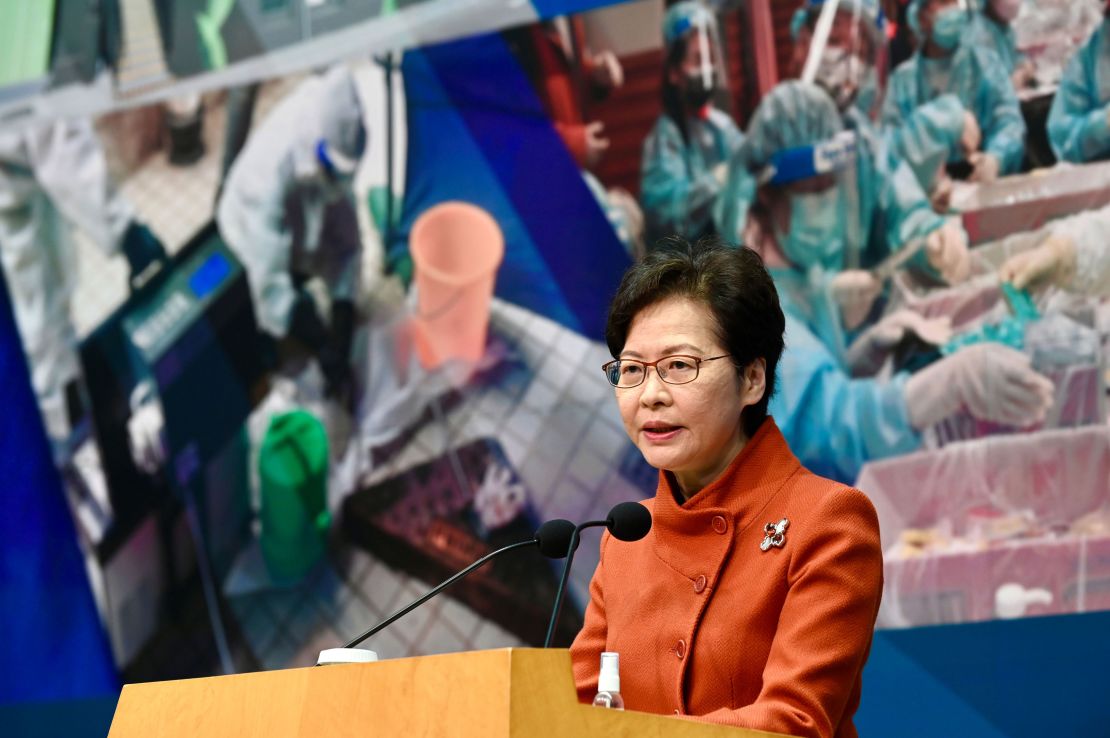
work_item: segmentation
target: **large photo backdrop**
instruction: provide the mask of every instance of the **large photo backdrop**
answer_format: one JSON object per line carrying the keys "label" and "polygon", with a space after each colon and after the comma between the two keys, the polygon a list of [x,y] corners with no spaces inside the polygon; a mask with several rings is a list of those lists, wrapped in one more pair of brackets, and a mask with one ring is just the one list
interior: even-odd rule
{"label": "large photo backdrop", "polygon": [[[820,64],[807,61],[822,3],[710,2],[695,4],[707,20],[676,23],[665,2],[170,2],[131,0],[101,4],[99,44],[81,48],[67,2],[47,14],[17,8],[25,54],[0,68],[0,370],[7,386],[0,447],[5,462],[1,625],[20,673],[0,682],[0,706],[101,697],[129,682],[313,665],[321,649],[342,645],[482,555],[530,536],[545,519],[602,520],[615,504],[654,496],[659,476],[628,438],[606,375],[605,312],[625,269],[670,237],[716,236],[765,256],[787,313],[787,343],[770,412],[805,466],[865,492],[878,509],[886,567],[880,630],[938,626],[1110,611],[1110,413],[1107,402],[1110,301],[1104,243],[1110,216],[1110,165],[1098,159],[1057,162],[1046,119],[1067,60],[1102,22],[1100,3],[1023,3],[1014,30],[1032,70],[1012,102],[1028,133],[1011,172],[984,182],[970,162],[899,139],[913,124],[890,122],[903,57],[913,64],[903,4],[882,3],[893,44],[850,113],[823,91]],[[561,567],[530,548],[502,557],[365,642],[383,658],[543,643]],[[780,178],[798,153],[835,164],[834,206],[792,222]],[[554,644],[566,647],[580,628],[599,549],[591,530],[577,554]],[[1078,248],[1074,278],[1014,286],[1012,260],[1066,239]],[[783,223],[844,246],[831,261],[804,265]],[[967,264],[954,272],[931,258],[939,230],[969,245]]]}

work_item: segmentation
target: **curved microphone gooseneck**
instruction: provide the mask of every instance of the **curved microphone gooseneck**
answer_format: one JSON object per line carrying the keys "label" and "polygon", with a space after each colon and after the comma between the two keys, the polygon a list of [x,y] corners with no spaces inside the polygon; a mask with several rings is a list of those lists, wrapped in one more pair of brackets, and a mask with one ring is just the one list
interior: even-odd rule
{"label": "curved microphone gooseneck", "polygon": [[649,532],[652,522],[651,514],[643,505],[633,502],[622,502],[614,506],[609,512],[605,520],[588,521],[575,526],[571,534],[565,562],[556,595],[551,618],[543,646],[545,648],[550,647],[561,611],[570,570],[579,541],[580,532],[585,528],[605,526],[614,537],[623,541],[635,541],[641,539]]}
{"label": "curved microphone gooseneck", "polygon": [[380,631],[495,557],[512,550],[529,546],[538,546],[541,554],[549,558],[558,559],[568,555],[577,544],[573,541],[575,526],[570,521],[563,519],[554,519],[541,525],[532,539],[511,544],[488,554],[433,588],[421,597],[389,616],[384,620],[358,636],[343,647],[352,648]]}

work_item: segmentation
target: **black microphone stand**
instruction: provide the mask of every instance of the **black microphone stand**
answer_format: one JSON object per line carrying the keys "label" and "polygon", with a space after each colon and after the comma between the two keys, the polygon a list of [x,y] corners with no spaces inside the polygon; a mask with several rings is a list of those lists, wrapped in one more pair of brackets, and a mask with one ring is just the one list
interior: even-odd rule
{"label": "black microphone stand", "polygon": [[[537,541],[533,539],[514,543],[492,552],[481,558],[433,588],[427,593],[355,638],[344,646],[344,648],[352,648],[407,614],[440,592],[493,558],[508,551],[526,546],[537,546]],[[572,541],[571,550],[572,554],[574,546]]]}
{"label": "black microphone stand", "polygon": [[572,534],[566,560],[561,575],[556,595],[552,616],[548,627],[543,646],[545,648],[549,648],[553,637],[557,622],[561,614],[564,596],[575,551],[578,545],[581,530],[591,527],[603,527],[608,525],[608,521],[603,520],[585,522],[576,526]]}

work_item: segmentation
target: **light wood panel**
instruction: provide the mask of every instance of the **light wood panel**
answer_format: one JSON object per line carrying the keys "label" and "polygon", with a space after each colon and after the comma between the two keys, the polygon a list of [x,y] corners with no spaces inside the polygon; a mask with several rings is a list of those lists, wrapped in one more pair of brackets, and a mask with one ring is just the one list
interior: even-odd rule
{"label": "light wood panel", "polygon": [[226,736],[249,738],[392,736],[503,738],[587,737],[595,735],[610,738],[754,738],[773,735],[643,713],[610,711],[577,704],[567,650],[503,649],[356,664],[287,670],[125,686],[108,738]]}

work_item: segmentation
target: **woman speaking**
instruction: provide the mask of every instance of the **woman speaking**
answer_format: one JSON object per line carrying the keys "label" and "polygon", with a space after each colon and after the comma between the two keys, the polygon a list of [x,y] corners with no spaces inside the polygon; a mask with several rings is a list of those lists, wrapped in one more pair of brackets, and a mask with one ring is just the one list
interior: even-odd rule
{"label": "woman speaking", "polygon": [[644,503],[653,514],[653,529],[640,543],[611,545],[605,533],[582,630],[570,648],[580,700],[589,702],[596,692],[601,651],[619,651],[622,668],[621,690],[627,709],[669,714],[795,736],[856,736],[852,718],[860,701],[862,671],[869,650],[882,587],[882,563],[877,516],[862,492],[809,473],[795,458],[766,408],[775,386],[775,367],[783,348],[784,318],[773,282],[756,252],[706,240],[692,246],[677,240],[628,269],[611,306],[605,335],[614,360],[602,367],[614,390],[626,432],[648,462],[660,470],[656,495]]}

